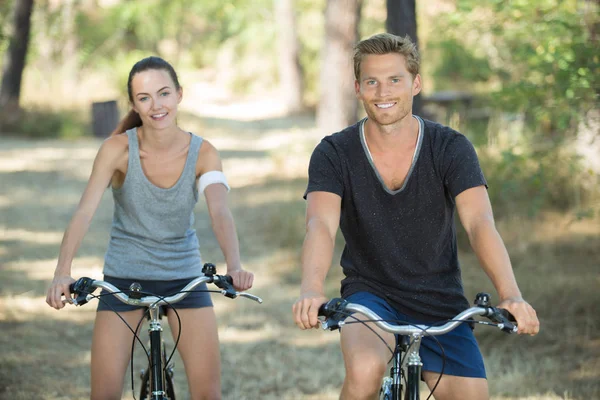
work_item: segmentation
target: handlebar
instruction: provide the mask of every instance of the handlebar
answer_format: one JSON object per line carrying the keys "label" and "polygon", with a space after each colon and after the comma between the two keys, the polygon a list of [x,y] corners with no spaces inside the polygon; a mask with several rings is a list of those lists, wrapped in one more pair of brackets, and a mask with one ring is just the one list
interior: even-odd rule
{"label": "handlebar", "polygon": [[92,294],[97,288],[101,288],[112,294],[121,301],[127,304],[139,306],[157,306],[165,304],[174,304],[184,299],[188,295],[199,285],[203,283],[212,283],[221,289],[220,293],[227,297],[234,299],[239,296],[253,300],[259,303],[264,302],[261,298],[249,293],[236,291],[233,285],[232,277],[227,275],[217,275],[215,266],[211,264],[205,264],[202,271],[205,275],[196,278],[191,281],[179,292],[173,295],[167,297],[149,296],[143,296],[141,290],[139,283],[133,283],[130,287],[128,295],[110,283],[85,277],[79,279],[70,285],[70,292],[77,295],[73,300],[73,305],[83,305],[95,296]]}
{"label": "handlebar", "polygon": [[498,308],[492,307],[487,303],[481,300],[480,296],[487,296],[487,301],[489,301],[489,295],[482,293],[477,295],[476,302],[477,305],[462,312],[445,324],[438,326],[420,324],[406,325],[393,325],[385,321],[375,313],[366,307],[355,303],[350,303],[345,300],[339,298],[335,298],[324,304],[320,307],[318,313],[320,322],[323,329],[335,330],[341,328],[344,324],[347,317],[355,312],[365,315],[369,320],[385,331],[398,335],[409,336],[435,336],[447,333],[454,329],[462,323],[475,316],[484,316],[496,324],[493,324],[503,331],[509,333],[513,333],[517,332],[517,328],[514,317],[506,310]]}

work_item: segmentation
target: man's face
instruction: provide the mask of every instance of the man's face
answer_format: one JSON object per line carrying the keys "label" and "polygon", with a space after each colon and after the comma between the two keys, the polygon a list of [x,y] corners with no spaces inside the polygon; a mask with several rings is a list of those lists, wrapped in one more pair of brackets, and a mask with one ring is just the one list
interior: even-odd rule
{"label": "man's face", "polygon": [[355,81],[355,89],[357,97],[363,102],[368,118],[380,125],[393,125],[411,114],[412,109],[413,97],[421,91],[421,81],[420,74],[413,78],[407,68],[405,56],[395,53],[389,53],[382,55],[368,55],[364,57],[361,63],[359,80]]}

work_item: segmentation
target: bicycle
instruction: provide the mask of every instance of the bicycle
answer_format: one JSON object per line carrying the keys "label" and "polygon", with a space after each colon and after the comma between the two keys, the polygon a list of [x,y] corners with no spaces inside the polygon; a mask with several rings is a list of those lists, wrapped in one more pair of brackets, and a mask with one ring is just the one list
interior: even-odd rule
{"label": "bicycle", "polygon": [[[506,310],[492,307],[490,301],[490,295],[486,293],[478,293],[475,299],[474,306],[460,313],[448,322],[440,326],[408,324],[402,325],[392,325],[384,320],[368,308],[358,304],[350,303],[345,300],[338,298],[331,299],[320,307],[318,312],[320,324],[324,330],[340,330],[344,324],[372,322],[384,331],[398,335],[391,362],[390,375],[383,378],[379,396],[380,400],[420,400],[419,388],[422,363],[419,354],[421,339],[425,336],[435,336],[447,333],[454,329],[462,323],[476,323],[495,326],[507,333],[515,333],[517,328],[514,317]],[[356,312],[366,316],[368,320],[358,320],[346,322],[346,318]],[[487,317],[491,322],[470,319],[475,316]],[[442,371],[428,398],[432,396],[443,373],[443,364]]]}
{"label": "bicycle", "polygon": [[[101,288],[107,291],[109,295],[113,295],[126,304],[146,307],[145,313],[135,330],[131,329],[134,334],[134,341],[132,345],[132,361],[133,359],[133,348],[136,340],[142,345],[148,358],[148,368],[142,370],[140,375],[142,380],[140,392],[140,400],[175,400],[175,394],[173,382],[174,369],[171,360],[177,346],[179,336],[169,358],[166,357],[167,351],[162,335],[161,318],[161,307],[165,305],[172,305],[182,300],[198,286],[203,283],[213,283],[221,290],[208,290],[212,292],[220,293],[229,298],[245,297],[262,304],[262,298],[245,292],[238,292],[233,288],[231,276],[224,275],[216,275],[216,267],[212,264],[208,263],[203,266],[202,273],[205,274],[192,280],[180,291],[170,296],[156,296],[143,292],[140,283],[132,283],[127,294],[108,282],[82,277],[70,285],[70,291],[76,295],[73,299],[72,304],[80,306],[86,304],[90,299],[100,297],[93,294],[96,289]],[[149,321],[149,352],[141,342],[136,332],[146,316]],[[132,368],[132,390],[134,390]]]}

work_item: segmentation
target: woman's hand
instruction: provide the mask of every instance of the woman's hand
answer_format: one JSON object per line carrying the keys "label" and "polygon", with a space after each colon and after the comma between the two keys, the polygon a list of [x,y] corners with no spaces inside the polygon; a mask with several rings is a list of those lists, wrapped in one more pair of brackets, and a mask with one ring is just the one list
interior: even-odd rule
{"label": "woman's hand", "polygon": [[71,283],[76,281],[70,276],[55,276],[50,287],[47,292],[47,297],[46,302],[52,307],[59,310],[65,306],[61,298],[64,294],[66,302],[72,303],[72,299],[69,287]]}
{"label": "woman's hand", "polygon": [[246,271],[242,269],[240,269],[233,271],[228,271],[227,274],[233,278],[233,284],[234,288],[238,291],[243,291],[248,289],[252,287],[253,282],[254,278],[254,274],[250,272]]}

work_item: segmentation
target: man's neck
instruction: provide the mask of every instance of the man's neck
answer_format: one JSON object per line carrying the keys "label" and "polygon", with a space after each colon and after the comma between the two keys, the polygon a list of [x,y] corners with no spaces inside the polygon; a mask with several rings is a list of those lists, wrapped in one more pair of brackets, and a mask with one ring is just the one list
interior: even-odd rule
{"label": "man's neck", "polygon": [[419,121],[410,114],[397,123],[390,125],[380,125],[368,118],[364,125],[365,139],[371,152],[387,152],[414,146],[417,140],[419,129]]}

